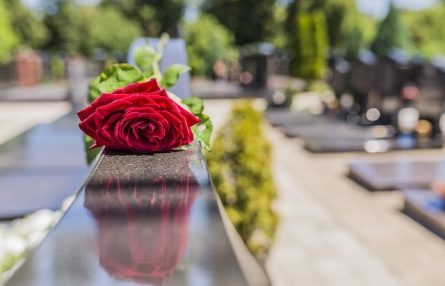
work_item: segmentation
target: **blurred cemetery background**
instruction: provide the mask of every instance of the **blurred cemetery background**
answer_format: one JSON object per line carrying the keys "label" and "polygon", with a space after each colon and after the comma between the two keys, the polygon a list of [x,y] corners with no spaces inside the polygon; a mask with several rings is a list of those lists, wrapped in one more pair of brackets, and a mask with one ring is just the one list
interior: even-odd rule
{"label": "blurred cemetery background", "polygon": [[274,285],[379,285],[444,286],[443,264],[445,260],[445,154],[443,149],[445,128],[445,2],[437,0],[170,0],[0,0],[0,282],[44,235],[62,213],[91,170],[85,163],[82,138],[73,112],[85,105],[88,82],[109,64],[127,61],[130,44],[139,37],[159,37],[163,33],[184,39],[192,77],[191,94],[205,99],[206,111],[213,118],[215,129],[213,150],[206,155],[215,185],[230,218],[250,250],[265,268]]}

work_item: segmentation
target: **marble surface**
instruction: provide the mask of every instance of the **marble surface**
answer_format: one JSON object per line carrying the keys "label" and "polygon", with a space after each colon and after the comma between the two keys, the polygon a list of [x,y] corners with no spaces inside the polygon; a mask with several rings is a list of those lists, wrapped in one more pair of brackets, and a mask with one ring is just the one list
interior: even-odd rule
{"label": "marble surface", "polygon": [[193,145],[189,150],[150,155],[118,153],[106,150],[90,179],[80,191],[73,204],[43,242],[9,280],[7,285],[173,285],[248,285],[231,245],[221,218],[216,195],[211,185],[207,169],[198,145]]}

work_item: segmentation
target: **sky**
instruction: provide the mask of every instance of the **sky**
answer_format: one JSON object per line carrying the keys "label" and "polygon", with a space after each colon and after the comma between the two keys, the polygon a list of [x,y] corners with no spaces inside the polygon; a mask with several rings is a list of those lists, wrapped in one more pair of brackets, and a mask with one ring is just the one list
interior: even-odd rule
{"label": "sky", "polygon": [[[365,13],[373,16],[377,18],[383,18],[387,13],[390,0],[356,0],[359,10]],[[401,8],[416,10],[427,8],[439,2],[436,0],[394,0],[395,5]]]}
{"label": "sky", "polygon": [[[377,18],[382,18],[386,15],[388,8],[389,4],[391,0],[356,0],[359,10],[365,13],[373,16]],[[438,0],[393,0],[395,4],[399,7],[413,10],[426,8],[438,2]],[[33,8],[38,7],[40,0],[22,0],[26,5]],[[76,1],[85,4],[94,4],[99,2],[99,0],[78,0]],[[278,0],[281,2],[286,2],[290,0]],[[195,0],[190,2],[197,2]]]}

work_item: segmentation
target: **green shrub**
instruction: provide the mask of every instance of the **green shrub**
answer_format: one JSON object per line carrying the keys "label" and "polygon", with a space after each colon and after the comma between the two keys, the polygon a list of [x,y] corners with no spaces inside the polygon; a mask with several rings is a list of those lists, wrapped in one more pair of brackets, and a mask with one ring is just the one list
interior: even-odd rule
{"label": "green shrub", "polygon": [[276,196],[276,190],[272,178],[271,167],[271,147],[264,135],[262,115],[252,107],[250,102],[244,101],[235,104],[228,121],[218,134],[213,143],[212,151],[207,156],[210,171],[215,186],[230,219],[252,253],[261,258],[265,256],[273,240],[278,219],[272,208],[272,202]]}
{"label": "green shrub", "polygon": [[193,74],[211,76],[213,69],[213,65],[216,60],[222,60],[228,63],[234,62],[237,58],[237,52],[234,47],[232,34],[213,17],[208,15],[202,15],[199,19],[192,23],[187,24],[185,28],[185,38],[187,45],[187,50],[190,64]]}
{"label": "green shrub", "polygon": [[10,15],[8,10],[0,0],[0,59],[0,63],[4,63],[10,61],[12,54],[13,49],[17,46],[18,42],[18,38],[12,27]]}

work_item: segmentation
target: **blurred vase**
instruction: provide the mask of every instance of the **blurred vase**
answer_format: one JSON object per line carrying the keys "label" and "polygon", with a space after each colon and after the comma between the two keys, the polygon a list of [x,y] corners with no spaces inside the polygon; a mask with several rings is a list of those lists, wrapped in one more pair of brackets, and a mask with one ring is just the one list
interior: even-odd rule
{"label": "blurred vase", "polygon": [[188,234],[188,222],[191,207],[198,193],[198,184],[190,172],[186,172],[177,180],[165,179],[161,177],[155,180],[143,180],[131,177],[131,173],[125,180],[111,177],[104,186],[87,186],[85,196],[85,206],[89,209],[97,223],[97,243],[101,265],[109,275],[120,280],[128,280],[144,284],[163,285],[168,278],[172,275],[184,252]]}

